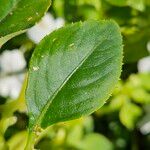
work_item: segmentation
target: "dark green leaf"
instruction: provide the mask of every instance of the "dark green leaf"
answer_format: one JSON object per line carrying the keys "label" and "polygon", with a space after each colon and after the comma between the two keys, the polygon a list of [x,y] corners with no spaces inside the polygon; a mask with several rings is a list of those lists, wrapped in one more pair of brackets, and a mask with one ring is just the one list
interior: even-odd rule
{"label": "dark green leaf", "polygon": [[37,48],[35,50],[31,59],[30,65],[28,85],[26,93],[26,97],[28,109],[30,117],[30,130],[36,125],[46,127],[55,123],[69,120],[78,118],[84,115],[88,115],[101,107],[105,102],[111,94],[113,89],[119,78],[121,70],[122,60],[122,40],[119,28],[115,22],[111,21],[88,21],[83,23],[78,23],[64,27],[54,32],[48,36],[44,38]]}
{"label": "dark green leaf", "polygon": [[42,17],[49,7],[50,5],[50,0],[10,0],[7,2],[9,0],[1,0],[0,3],[0,13],[1,11],[0,18],[0,46],[8,40],[13,37],[25,31],[22,31],[32,26],[38,21],[39,21],[41,17]]}
{"label": "dark green leaf", "polygon": [[133,33],[135,34],[125,35],[124,36],[124,44],[125,42],[124,51],[124,63],[131,63],[136,62],[143,57],[148,56],[149,54],[148,50],[147,49],[147,44],[149,40],[149,36],[150,30],[146,28],[144,29],[142,29],[138,32]]}

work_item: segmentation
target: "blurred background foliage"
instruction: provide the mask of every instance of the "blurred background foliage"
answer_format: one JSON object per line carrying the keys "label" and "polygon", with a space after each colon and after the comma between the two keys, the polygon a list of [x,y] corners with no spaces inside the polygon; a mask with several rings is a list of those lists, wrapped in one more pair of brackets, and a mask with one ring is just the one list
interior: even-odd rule
{"label": "blurred background foliage", "polygon": [[[150,71],[139,73],[138,71],[137,64],[141,58],[149,56],[150,46],[147,45],[150,40],[150,0],[74,0],[53,0],[52,5],[49,11],[55,18],[61,17],[65,20],[66,24],[78,21],[83,21],[89,19],[114,19],[120,26],[123,37],[124,49],[124,58],[121,78],[112,95],[105,105],[100,109],[88,117],[86,117],[76,120],[55,125],[43,131],[39,131],[39,135],[36,142],[36,148],[43,150],[123,150],[150,150]],[[0,96],[0,150],[23,150],[27,137],[27,131],[28,117],[24,100],[24,93],[26,84],[25,80],[20,97],[15,101],[8,98]],[[0,50],[0,54],[6,50],[12,50],[18,48],[23,51],[27,62],[27,66],[33,50],[36,44],[29,39],[26,33],[9,40]],[[23,72],[27,72],[25,68]]]}

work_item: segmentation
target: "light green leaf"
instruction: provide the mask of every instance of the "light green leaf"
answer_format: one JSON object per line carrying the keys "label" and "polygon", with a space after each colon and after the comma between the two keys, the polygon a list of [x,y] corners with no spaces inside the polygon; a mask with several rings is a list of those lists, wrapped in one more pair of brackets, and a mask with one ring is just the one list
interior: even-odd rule
{"label": "light green leaf", "polygon": [[144,0],[128,0],[128,2],[127,2],[130,7],[131,5],[131,7],[140,11],[143,11],[145,8]]}
{"label": "light green leaf", "polygon": [[27,131],[21,131],[11,137],[7,142],[7,144],[9,148],[9,150],[22,150],[26,147],[25,146],[27,139]]}
{"label": "light green leaf", "polygon": [[5,36],[8,36],[9,34],[9,39],[14,36],[15,33],[19,34],[23,32],[22,31],[32,26],[38,21],[39,21],[44,14],[46,12],[50,5],[50,0],[14,0],[10,0],[7,2],[8,0],[1,0],[0,3],[0,12],[2,12],[0,15],[0,48],[4,42],[8,40],[8,37],[5,41]]}
{"label": "light green leaf", "polygon": [[150,103],[150,95],[145,89],[141,88],[136,88],[138,89],[133,89],[132,93],[131,91],[131,96],[134,102],[135,101],[137,103],[143,104]]}
{"label": "light green leaf", "polygon": [[129,6],[140,11],[143,11],[145,8],[144,0],[105,0],[107,1],[111,4],[113,5],[120,6]]}
{"label": "light green leaf", "polygon": [[124,105],[121,110],[119,115],[120,119],[120,120],[124,126],[131,130],[134,128],[135,124],[135,123],[140,115],[142,114],[142,111],[140,107],[136,105],[131,103],[128,103]]}
{"label": "light green leaf", "polygon": [[127,4],[127,0],[105,0],[108,2],[113,5],[120,6],[126,6]]}
{"label": "light green leaf", "polygon": [[111,110],[119,110],[129,99],[130,98],[126,95],[122,94],[119,94],[116,96],[112,99],[111,98],[110,105]]}
{"label": "light green leaf", "polygon": [[95,133],[87,135],[83,141],[82,142],[82,148],[83,146],[82,150],[113,150],[113,145],[107,138],[100,134],[93,134]]}
{"label": "light green leaf", "polygon": [[72,25],[67,26],[56,31],[44,38],[34,51],[30,64],[28,84],[26,93],[26,97],[27,103],[30,119],[29,128],[32,130],[33,127],[37,125],[39,126],[46,127],[55,123],[75,119],[80,117],[86,115],[90,114],[102,106],[109,97],[113,90],[119,78],[121,70],[122,60],[122,40],[119,28],[115,22],[111,21],[89,21],[82,23],[76,23]]}
{"label": "light green leaf", "polygon": [[150,81],[150,73],[145,73],[141,74],[138,74],[138,75],[137,79],[138,77],[143,88],[149,91],[150,91],[150,83],[149,85]]}
{"label": "light green leaf", "polygon": [[16,36],[25,32],[25,30],[20,30],[20,31],[10,34],[0,38],[0,49],[1,47],[1,46],[7,42],[7,41]]}
{"label": "light green leaf", "polygon": [[83,125],[82,127],[79,123],[79,125],[77,125],[71,128],[71,129],[68,133],[68,135],[66,139],[67,144],[72,145],[70,146],[74,146],[78,145],[78,142],[79,144],[83,136]]}

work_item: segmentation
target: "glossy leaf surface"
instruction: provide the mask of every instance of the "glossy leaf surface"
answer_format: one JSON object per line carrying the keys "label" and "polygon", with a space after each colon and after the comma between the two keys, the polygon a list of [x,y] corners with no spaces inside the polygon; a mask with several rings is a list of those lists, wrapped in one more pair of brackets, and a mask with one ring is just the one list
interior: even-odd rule
{"label": "glossy leaf surface", "polygon": [[111,94],[113,89],[119,78],[121,70],[122,60],[122,40],[119,28],[115,22],[111,21],[88,21],[83,23],[76,23],[72,25],[69,25],[56,31],[44,38],[35,50],[32,56],[30,64],[29,76],[27,89],[26,93],[26,97],[28,109],[30,117],[30,130],[36,125],[46,127],[55,123],[69,120],[78,118],[84,115],[87,115],[93,112],[102,106]]}
{"label": "glossy leaf surface", "polygon": [[[22,33],[21,31],[26,29],[32,26],[38,21],[39,21],[44,14],[46,12],[50,5],[50,0],[11,0],[1,0],[0,3],[0,46],[4,43],[2,42],[1,44],[1,38],[3,38],[2,40],[4,41],[5,36],[14,37],[14,33]],[[7,42],[7,37],[6,38],[5,42],[6,40]],[[21,32],[18,32],[19,31]]]}

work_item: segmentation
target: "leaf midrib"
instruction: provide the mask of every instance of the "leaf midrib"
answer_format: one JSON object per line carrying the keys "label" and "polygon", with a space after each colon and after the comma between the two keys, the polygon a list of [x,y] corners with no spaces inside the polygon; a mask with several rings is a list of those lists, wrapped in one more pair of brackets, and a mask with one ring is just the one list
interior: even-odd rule
{"label": "leaf midrib", "polygon": [[[94,48],[92,48],[94,49],[90,51],[78,65],[65,79],[64,81],[60,86],[54,93],[51,98],[51,101],[48,100],[48,101],[43,108],[41,112],[42,112],[37,119],[37,121],[35,121],[35,126],[38,125],[40,125],[42,119],[50,105],[53,101],[57,95],[61,90],[64,86],[69,80],[72,76],[82,65],[92,54],[95,50],[95,48],[96,50],[98,46],[102,43],[103,43],[103,41],[107,40],[105,39],[99,43],[99,40],[97,43],[99,44],[96,44]],[[34,129],[34,126],[33,127]]]}

